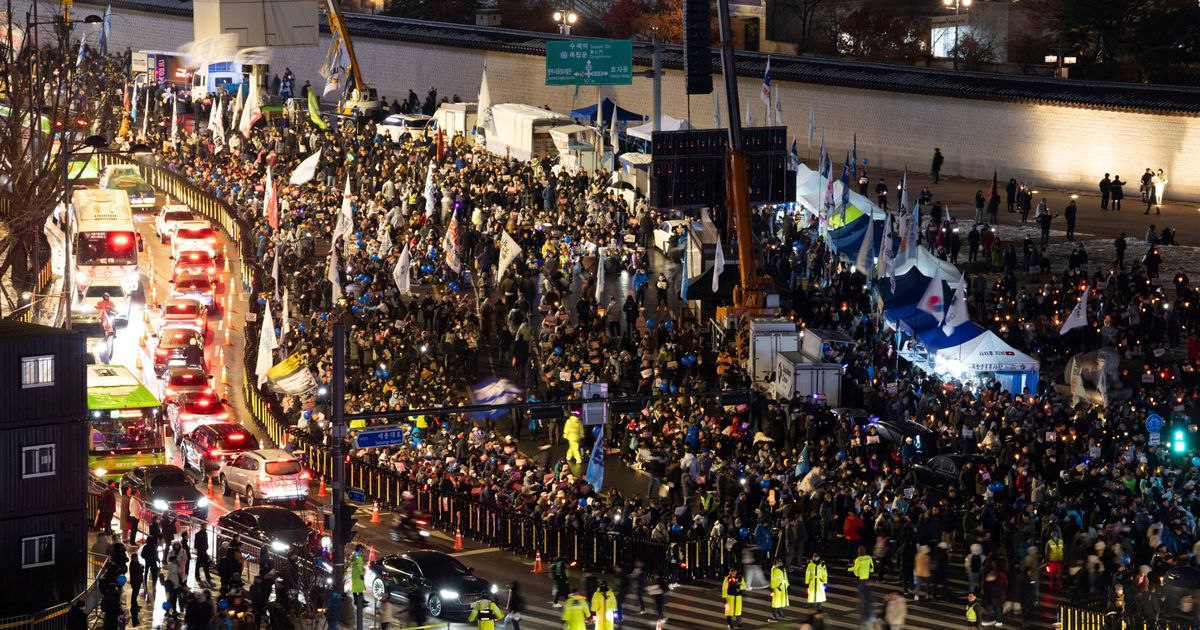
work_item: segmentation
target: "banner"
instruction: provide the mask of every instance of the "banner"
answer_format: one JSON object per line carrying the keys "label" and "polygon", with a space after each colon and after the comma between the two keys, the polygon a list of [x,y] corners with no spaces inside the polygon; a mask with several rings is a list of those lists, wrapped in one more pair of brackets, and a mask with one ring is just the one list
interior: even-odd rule
{"label": "banner", "polygon": [[267,378],[272,389],[277,392],[288,395],[299,395],[310,391],[317,387],[317,383],[308,365],[304,354],[298,352],[288,357],[279,363],[271,367],[267,372]]}
{"label": "banner", "polygon": [[604,438],[603,426],[594,428],[596,439],[589,458],[588,465],[585,475],[585,479],[593,488],[595,492],[600,492],[602,487],[605,473],[605,461]]}
{"label": "banner", "polygon": [[516,241],[504,230],[501,238],[497,277],[497,282],[502,280],[508,268],[522,252],[522,250]]}
{"label": "banner", "polygon": [[411,285],[410,270],[412,262],[409,246],[406,242],[404,249],[401,254],[393,271],[393,279],[401,296],[408,296],[411,292]]}

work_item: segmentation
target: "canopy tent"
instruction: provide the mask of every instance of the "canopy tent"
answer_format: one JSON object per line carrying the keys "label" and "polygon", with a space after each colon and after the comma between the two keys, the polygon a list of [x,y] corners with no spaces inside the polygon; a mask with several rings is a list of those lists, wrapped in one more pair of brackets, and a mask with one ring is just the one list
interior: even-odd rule
{"label": "canopy tent", "polygon": [[942,321],[925,311],[918,309],[916,305],[907,305],[884,309],[883,315],[886,323],[897,329],[910,335],[916,336],[920,333],[940,326]]}
{"label": "canopy tent", "polygon": [[[915,305],[919,302],[932,279],[916,269],[911,269],[903,274],[897,274],[894,292],[890,280],[884,279],[877,284],[877,289],[886,309]],[[954,291],[950,284],[943,280],[943,295],[948,302],[951,298]]]}
{"label": "canopy tent", "polygon": [[935,355],[935,366],[938,372],[959,378],[983,374],[989,374],[998,380],[1007,391],[1020,394],[1026,389],[1036,394],[1040,366],[1037,360],[1015,349],[991,331],[986,331],[976,337],[956,346],[938,350]]}
{"label": "canopy tent", "polygon": [[[642,122],[646,117],[640,114],[635,113],[617,106],[611,99],[605,98],[603,101],[603,108],[601,116],[602,122],[607,125],[613,114],[614,109],[616,110],[617,120],[624,123],[633,122]],[[597,105],[594,104],[589,106],[571,110],[570,117],[574,119],[581,120],[595,121],[597,109]]]}
{"label": "canopy tent", "polygon": [[863,214],[856,208],[852,207],[847,210],[847,219],[849,219],[851,209],[859,215],[852,221],[838,228],[832,228],[834,221],[830,221],[831,228],[828,233],[831,246],[836,253],[846,256],[852,260],[856,258],[867,235],[868,225],[873,232],[869,255],[872,259],[877,256],[882,242],[884,221],[870,219],[868,215]]}
{"label": "canopy tent", "polygon": [[913,269],[917,269],[927,277],[940,277],[948,282],[953,286],[957,287],[962,277],[962,272],[953,263],[936,257],[925,246],[918,246],[915,255],[898,262],[896,268],[896,275],[904,274]]}
{"label": "canopy tent", "polygon": [[816,214],[817,210],[816,206],[810,204],[809,199],[815,199],[821,183],[821,179],[816,171],[812,170],[801,162],[796,173],[796,199],[797,203],[803,210],[812,214]]}
{"label": "canopy tent", "polygon": [[928,351],[933,352],[946,348],[955,347],[967,342],[985,333],[986,329],[974,323],[969,321],[956,327],[950,335],[946,334],[941,326],[934,327],[917,333],[916,336],[918,340]]}
{"label": "canopy tent", "polygon": [[[797,203],[807,212],[817,214],[828,192],[828,178],[823,177],[802,163],[797,166]],[[887,212],[881,209],[867,198],[857,193],[852,186],[847,192],[848,208],[856,208],[860,214],[868,214],[876,220],[881,220],[887,216]],[[841,210],[840,206],[843,187],[840,180],[835,179],[833,187],[833,196],[835,209],[832,213],[830,219],[841,216]]]}
{"label": "canopy tent", "polygon": [[[687,120],[679,119],[663,114],[660,119],[659,130],[664,132],[686,130],[694,128]],[[641,125],[627,129],[627,135],[647,141],[652,141],[653,125],[653,120]]]}

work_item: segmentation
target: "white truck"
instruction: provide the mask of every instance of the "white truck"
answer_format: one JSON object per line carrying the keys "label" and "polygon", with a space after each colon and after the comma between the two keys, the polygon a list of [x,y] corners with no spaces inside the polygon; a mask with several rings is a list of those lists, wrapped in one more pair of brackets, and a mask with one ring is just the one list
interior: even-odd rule
{"label": "white truck", "polygon": [[800,338],[796,323],[788,319],[756,318],[749,323],[749,334],[748,363],[746,367],[754,383],[758,384],[770,382],[770,377],[775,368],[775,359],[778,352],[799,351]]}
{"label": "white truck", "polygon": [[486,139],[486,148],[494,154],[511,157],[523,161],[548,156],[557,156],[558,152],[553,138],[550,133],[550,129],[570,123],[569,117],[552,111],[523,104],[504,103],[491,106],[492,118],[487,128]]}
{"label": "white truck", "polygon": [[775,379],[771,384],[771,390],[775,397],[784,400],[799,396],[834,407],[840,406],[840,392],[843,372],[840,364],[814,362],[800,351],[782,351],[775,354],[774,370]]}

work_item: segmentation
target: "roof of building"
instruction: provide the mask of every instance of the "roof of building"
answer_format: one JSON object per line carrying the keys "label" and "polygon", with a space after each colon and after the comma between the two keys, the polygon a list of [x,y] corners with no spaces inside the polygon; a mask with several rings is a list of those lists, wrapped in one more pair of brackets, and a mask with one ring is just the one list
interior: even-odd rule
{"label": "roof of building", "polygon": [[7,319],[0,319],[0,339],[33,338],[77,334],[71,331],[59,328]]}
{"label": "roof of building", "polygon": [[[1072,80],[1044,77],[922,68],[844,59],[771,55],[771,71],[773,80],[925,95],[1008,102],[1033,102],[1051,105],[1170,114],[1200,114],[1200,88]],[[352,34],[380,39],[542,56],[548,40],[569,38],[556,34],[350,13],[344,16]],[[118,7],[178,15],[191,15],[191,0],[117,0],[111,4]],[[768,54],[740,51],[737,55],[737,75],[745,77],[762,77]],[[663,48],[662,63],[665,68],[683,69],[683,46],[667,44]],[[651,65],[649,44],[635,48],[635,65]],[[720,72],[719,51],[714,48],[712,58],[714,74]],[[321,23],[322,32],[328,30],[327,24]]]}

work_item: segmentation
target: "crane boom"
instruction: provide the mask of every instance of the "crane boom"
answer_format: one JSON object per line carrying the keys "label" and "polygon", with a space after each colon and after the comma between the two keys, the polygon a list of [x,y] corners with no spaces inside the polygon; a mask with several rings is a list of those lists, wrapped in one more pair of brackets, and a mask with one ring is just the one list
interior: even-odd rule
{"label": "crane boom", "polygon": [[351,39],[343,17],[338,9],[336,0],[326,0],[327,16],[331,29],[339,38],[347,53],[350,65],[349,70],[353,84],[353,88],[361,92],[365,91],[366,85],[362,76]]}
{"label": "crane boom", "polygon": [[765,290],[770,284],[770,279],[758,275],[755,255],[746,160],[743,150],[738,89],[735,68],[730,15],[729,0],[717,0],[718,18],[721,41],[722,65],[729,117],[729,150],[727,156],[726,173],[727,203],[736,229],[740,284],[734,291],[734,308],[745,311],[759,311],[765,306]]}

